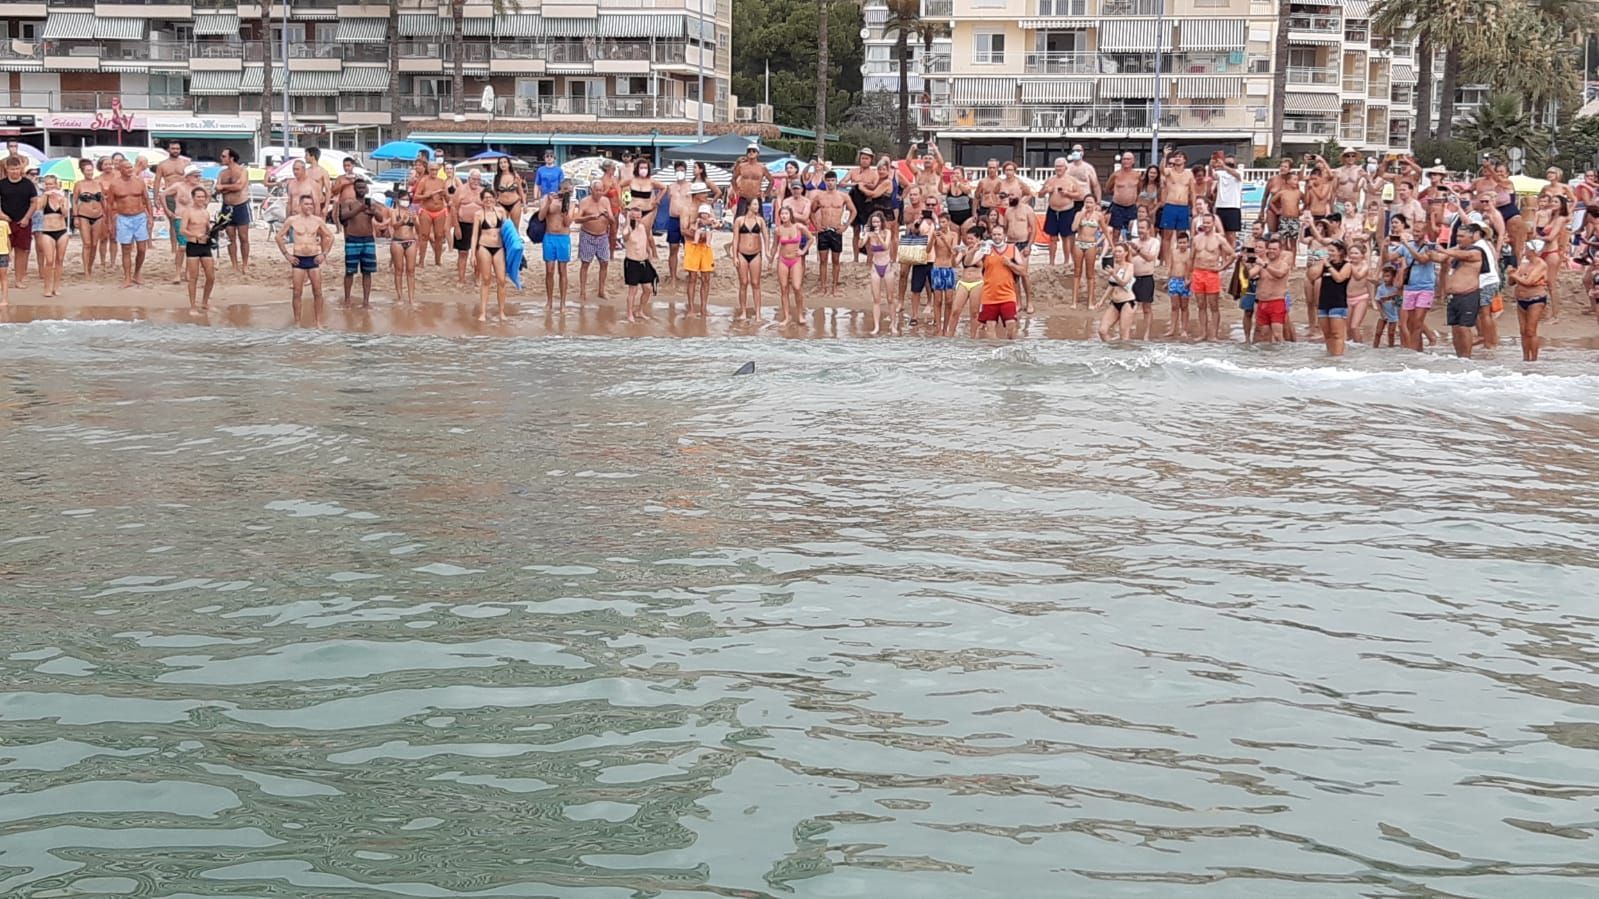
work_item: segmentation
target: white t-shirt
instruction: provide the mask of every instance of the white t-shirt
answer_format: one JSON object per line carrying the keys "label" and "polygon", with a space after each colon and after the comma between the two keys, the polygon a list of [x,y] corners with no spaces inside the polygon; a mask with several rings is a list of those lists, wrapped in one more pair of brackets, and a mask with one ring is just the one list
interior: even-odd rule
{"label": "white t-shirt", "polygon": [[1215,173],[1216,183],[1216,208],[1231,208],[1236,209],[1242,207],[1242,180],[1224,169],[1216,169]]}
{"label": "white t-shirt", "polygon": [[1500,284],[1497,255],[1494,246],[1485,237],[1472,245],[1484,251],[1484,265],[1479,276],[1479,288],[1493,287]]}

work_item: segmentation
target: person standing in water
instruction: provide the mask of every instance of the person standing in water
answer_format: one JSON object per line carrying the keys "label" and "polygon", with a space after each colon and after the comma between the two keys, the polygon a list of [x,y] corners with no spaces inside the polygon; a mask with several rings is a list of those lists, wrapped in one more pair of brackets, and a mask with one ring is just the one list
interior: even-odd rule
{"label": "person standing in water", "polygon": [[320,268],[333,244],[333,233],[311,194],[304,194],[299,197],[298,209],[275,234],[275,243],[286,261],[292,265],[292,308],[296,325],[303,323],[302,308],[303,291],[309,281],[312,294],[313,326],[319,328],[323,325],[323,294]]}
{"label": "person standing in water", "polygon": [[377,272],[376,228],[388,222],[390,211],[381,204],[373,202],[368,194],[369,186],[364,177],[354,181],[352,197],[339,202],[337,217],[345,236],[344,249],[345,263],[341,306],[348,307],[352,301],[353,276],[359,271],[361,278],[363,309],[370,307],[372,276]]}
{"label": "person standing in water", "polygon": [[[568,294],[568,272],[571,255],[570,219],[572,214],[571,199],[572,184],[569,178],[561,183],[559,192],[546,195],[536,216],[545,224],[545,235],[542,244],[542,257],[545,264],[545,278],[547,310],[554,309],[557,281],[559,285],[560,309],[563,313]],[[641,205],[635,203],[632,207],[639,210],[648,228],[649,215]]]}
{"label": "person standing in water", "polygon": [[1328,354],[1332,356],[1342,356],[1345,352],[1349,309],[1347,295],[1349,283],[1355,272],[1347,257],[1347,249],[1343,241],[1334,239],[1328,242],[1328,258],[1323,262],[1317,314],[1321,321],[1321,330],[1324,335]]}
{"label": "person standing in water", "polygon": [[401,187],[393,192],[394,207],[389,212],[385,230],[390,235],[391,268],[394,274],[396,302],[410,305],[415,302],[415,267],[417,251],[417,216],[410,208],[410,197],[405,188]]}
{"label": "person standing in water", "polygon": [[1254,334],[1254,342],[1282,342],[1285,338],[1285,331],[1289,329],[1287,305],[1288,283],[1294,268],[1294,260],[1285,247],[1285,241],[1276,235],[1266,237],[1263,252],[1249,269],[1249,278],[1254,285],[1256,296]]}
{"label": "person standing in water", "polygon": [[230,266],[235,272],[247,273],[249,269],[250,253],[249,232],[252,223],[248,173],[236,151],[226,147],[222,152],[223,167],[218,176],[216,184],[228,223],[226,230],[229,241]]}
{"label": "person standing in water", "polygon": [[579,203],[576,213],[576,223],[579,229],[580,305],[586,302],[589,270],[591,263],[597,263],[598,270],[596,300],[607,300],[606,288],[612,244],[615,239],[616,226],[608,201],[603,195],[600,182],[596,179],[591,184],[589,194]]}
{"label": "person standing in water", "polygon": [[[502,322],[506,319],[505,298],[507,275],[501,224],[507,220],[507,211],[500,203],[486,203],[482,209],[478,228],[474,230],[473,247],[480,292],[480,304],[477,321],[487,322],[488,297],[491,288],[495,291],[498,320]],[[564,308],[564,270],[563,266],[563,312]]]}
{"label": "person standing in water", "polygon": [[[213,227],[209,212],[210,194],[202,187],[193,187],[188,202],[179,207],[178,219],[174,223],[184,240],[188,300],[192,311],[203,313],[209,311],[211,297],[215,281],[215,254],[212,232]],[[203,292],[198,288],[202,273],[204,277]]]}
{"label": "person standing in water", "polygon": [[624,259],[624,283],[627,288],[627,322],[637,322],[653,318],[650,312],[650,302],[658,276],[649,258],[649,245],[654,241],[650,230],[644,223],[640,209],[630,207],[626,213],[626,219],[619,228],[619,237],[623,245]]}
{"label": "person standing in water", "polygon": [[[711,278],[714,269],[714,257],[710,244],[714,228],[713,211],[709,204],[700,204],[696,217],[685,228],[684,268],[689,275],[686,309],[687,315],[705,317]],[[697,308],[695,301],[696,296],[700,299]]]}

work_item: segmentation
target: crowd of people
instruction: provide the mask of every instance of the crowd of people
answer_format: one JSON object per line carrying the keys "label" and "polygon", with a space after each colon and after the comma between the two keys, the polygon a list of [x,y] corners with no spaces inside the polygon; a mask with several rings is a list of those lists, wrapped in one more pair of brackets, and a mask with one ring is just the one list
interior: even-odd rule
{"label": "crowd of people", "polygon": [[[1011,337],[1041,299],[1034,267],[1059,267],[1068,288],[1053,300],[1095,310],[1101,339],[1152,339],[1158,277],[1171,307],[1165,339],[1223,340],[1222,295],[1239,304],[1246,341],[1321,340],[1335,356],[1351,341],[1419,349],[1440,339],[1426,321],[1429,309],[1442,304],[1456,354],[1498,344],[1498,316],[1514,300],[1524,358],[1538,359],[1540,322],[1559,316],[1563,273],[1583,264],[1584,312],[1599,300],[1599,176],[1589,171],[1568,186],[1558,168],[1524,209],[1505,163],[1486,156],[1472,181],[1451,182],[1441,166],[1425,170],[1409,155],[1364,160],[1350,149],[1335,164],[1314,154],[1281,161],[1259,205],[1244,209],[1244,176],[1233,156],[1218,152],[1194,166],[1178,148],[1146,167],[1126,152],[1101,176],[1078,145],[1038,184],[1020,176],[1015,163],[991,160],[974,180],[929,144],[901,160],[863,148],[852,168],[817,160],[772,172],[754,145],[734,164],[725,195],[703,165],[679,162],[659,174],[645,155],[604,162],[586,185],[575,185],[550,153],[528,173],[508,156],[462,179],[423,153],[385,204],[349,157],[337,177],[325,172],[313,147],[283,183],[288,214],[272,241],[288,265],[296,321],[309,289],[311,318],[322,320],[322,266],[342,238],[345,305],[369,305],[380,239],[386,237],[396,303],[415,303],[418,269],[454,265],[457,285],[478,287],[478,318],[505,317],[507,284],[542,262],[546,309],[562,311],[570,299],[569,267],[576,255],[578,303],[607,299],[612,258],[620,255],[627,321],[650,319],[656,292],[680,289],[690,315],[705,315],[720,259],[731,268],[737,293],[734,320],[763,321],[762,304],[775,278],[778,326],[804,320],[808,298],[838,296],[843,264],[866,262],[872,332]],[[29,179],[24,158],[8,153],[0,185],[0,262],[20,284],[35,250],[47,297],[59,295],[69,226],[78,231],[86,277],[119,254],[124,287],[141,284],[152,217],[168,217],[175,272],[196,311],[209,308],[222,236],[234,271],[250,270],[249,175],[237,153],[225,151],[213,192],[174,141],[147,186],[142,163],[115,155],[90,164],[68,191],[52,177]],[[1303,333],[1289,321],[1295,301],[1305,310]],[[524,236],[539,251],[518,264]]]}

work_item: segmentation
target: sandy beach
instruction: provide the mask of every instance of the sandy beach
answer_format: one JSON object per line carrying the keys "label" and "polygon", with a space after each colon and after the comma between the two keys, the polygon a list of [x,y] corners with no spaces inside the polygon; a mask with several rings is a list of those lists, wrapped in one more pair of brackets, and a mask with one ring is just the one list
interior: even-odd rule
{"label": "sandy beach", "polygon": [[[352,308],[341,307],[343,259],[340,240],[325,266],[325,328],[361,333],[447,336],[676,336],[871,337],[871,302],[866,262],[850,263],[847,252],[839,297],[820,297],[815,280],[815,256],[807,260],[807,318],[804,326],[774,324],[778,300],[775,279],[763,275],[762,322],[731,321],[738,288],[732,262],[723,254],[729,235],[719,235],[709,319],[684,315],[683,285],[667,285],[664,242],[656,265],[663,279],[654,307],[654,322],[625,322],[625,292],[619,263],[611,265],[605,301],[594,298],[593,270],[588,302],[578,303],[578,262],[571,263],[569,300],[564,314],[547,312],[538,248],[530,245],[532,267],[524,273],[524,290],[508,292],[508,321],[477,322],[477,285],[457,285],[454,249],[446,248],[443,267],[427,264],[418,272],[416,305],[395,305],[387,242],[380,242],[371,308],[359,308],[359,278]],[[78,241],[70,245],[61,296],[43,299],[36,259],[31,257],[26,287],[11,290],[9,307],[0,310],[0,322],[120,320],[269,329],[294,327],[289,288],[290,271],[262,230],[252,234],[252,269],[244,275],[229,270],[225,251],[219,251],[218,278],[209,315],[190,312],[185,285],[172,283],[172,257],[165,242],[153,242],[144,268],[144,285],[123,289],[120,266],[97,267],[93,278],[84,278]],[[1039,248],[1031,258],[1036,314],[1023,317],[1019,337],[1030,339],[1094,340],[1098,313],[1070,304],[1070,277]],[[1540,328],[1548,346],[1599,348],[1599,324],[1586,306],[1573,301],[1580,287],[1578,272],[1568,272],[1563,280],[1565,301],[1561,318]],[[1235,301],[1224,295],[1221,302],[1224,330],[1240,341],[1242,316]],[[1171,306],[1162,288],[1155,301],[1155,340],[1166,334]],[[1512,305],[1498,320],[1502,343],[1514,345],[1517,327]],[[1441,304],[1428,319],[1434,329],[1445,329]],[[930,335],[926,324],[904,327],[904,335]],[[1293,320],[1302,333],[1305,315],[1296,301]],[[1365,325],[1368,342],[1375,321],[1368,315]]]}

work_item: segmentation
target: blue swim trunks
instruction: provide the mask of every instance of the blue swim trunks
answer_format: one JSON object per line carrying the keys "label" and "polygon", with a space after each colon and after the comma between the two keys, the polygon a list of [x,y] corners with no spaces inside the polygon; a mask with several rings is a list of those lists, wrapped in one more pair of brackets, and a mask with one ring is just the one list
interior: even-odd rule
{"label": "blue swim trunks", "polygon": [[669,245],[681,245],[684,241],[681,230],[680,219],[673,216],[664,216],[666,240]]}
{"label": "blue swim trunks", "polygon": [[1168,278],[1167,289],[1168,294],[1172,297],[1178,297],[1187,298],[1191,297],[1191,290],[1187,278],[1178,276],[1172,276]]}
{"label": "blue swim trunks", "polygon": [[363,274],[374,274],[377,270],[377,257],[375,239],[370,237],[347,237],[345,239],[345,275],[354,275],[358,270]]}
{"label": "blue swim trunks", "polygon": [[954,290],[956,280],[955,269],[947,267],[934,267],[931,272],[930,277],[931,288],[936,291],[949,291]]}
{"label": "blue swim trunks", "polygon": [[1190,207],[1186,205],[1165,204],[1161,208],[1158,224],[1158,228],[1162,230],[1185,231],[1189,230],[1190,224]]}
{"label": "blue swim trunks", "polygon": [[1238,298],[1240,310],[1244,312],[1253,312],[1256,306],[1256,295],[1254,291],[1250,290]]}
{"label": "blue swim trunks", "polygon": [[150,240],[149,221],[147,214],[141,213],[130,215],[120,213],[115,216],[116,222],[116,241],[118,245],[124,246],[142,242],[146,242]]}
{"label": "blue swim trunks", "polygon": [[547,234],[546,234],[542,243],[542,253],[543,261],[547,263],[569,263],[571,259],[571,239],[570,234]]}

